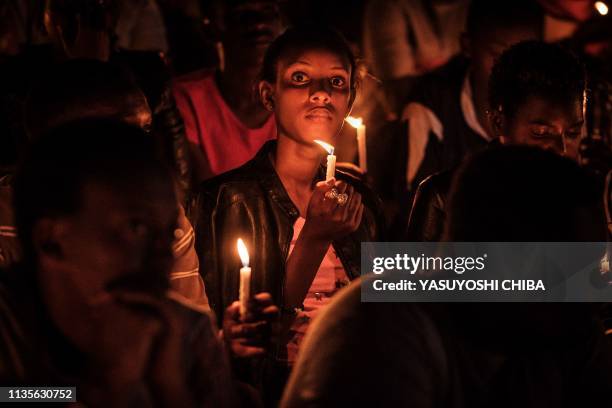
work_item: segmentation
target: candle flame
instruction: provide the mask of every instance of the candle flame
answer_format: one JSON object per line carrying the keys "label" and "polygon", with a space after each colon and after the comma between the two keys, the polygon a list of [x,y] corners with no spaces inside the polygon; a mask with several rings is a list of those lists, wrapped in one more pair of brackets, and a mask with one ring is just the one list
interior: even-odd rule
{"label": "candle flame", "polygon": [[358,118],[350,116],[349,116],[344,120],[348,123],[349,123],[352,127],[357,128],[361,127],[363,125],[363,121],[362,118]]}
{"label": "candle flame", "polygon": [[597,1],[595,4],[595,7],[599,14],[603,16],[607,15],[609,10],[607,4],[601,1]]}
{"label": "candle flame", "polygon": [[239,238],[237,241],[237,247],[238,251],[243,267],[248,267],[249,263],[249,256],[248,251],[242,239]]}
{"label": "candle flame", "polygon": [[333,155],[334,153],[334,146],[320,140],[314,140],[315,143],[319,144],[322,148],[326,150],[326,151],[329,155]]}

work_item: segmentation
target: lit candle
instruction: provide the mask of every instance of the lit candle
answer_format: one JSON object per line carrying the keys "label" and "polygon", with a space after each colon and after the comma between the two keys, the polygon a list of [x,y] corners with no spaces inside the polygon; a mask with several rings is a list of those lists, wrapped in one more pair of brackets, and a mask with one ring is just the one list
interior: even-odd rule
{"label": "lit candle", "polygon": [[334,154],[334,146],[327,143],[319,140],[313,141],[318,144],[328,153],[327,160],[326,181],[327,181],[335,177],[335,173],[336,157]]}
{"label": "lit candle", "polygon": [[346,122],[348,123],[357,130],[357,137],[358,153],[359,167],[365,172],[367,172],[367,165],[366,134],[366,128],[363,123],[362,118],[355,118],[350,116],[346,118]]}
{"label": "lit candle", "polygon": [[600,15],[605,16],[607,15],[609,10],[607,4],[602,1],[597,1],[594,5],[594,6]]}
{"label": "lit candle", "polygon": [[239,292],[240,314],[243,319],[247,310],[247,306],[250,295],[250,288],[251,268],[247,265],[249,265],[249,255],[246,246],[240,237],[237,241],[237,247],[239,255],[243,266],[240,270],[240,283]]}

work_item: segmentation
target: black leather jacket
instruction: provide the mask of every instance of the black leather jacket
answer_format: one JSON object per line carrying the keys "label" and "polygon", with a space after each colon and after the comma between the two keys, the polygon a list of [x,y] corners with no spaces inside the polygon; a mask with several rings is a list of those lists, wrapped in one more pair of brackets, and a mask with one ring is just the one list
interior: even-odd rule
{"label": "black leather jacket", "polygon": [[[292,202],[273,167],[270,157],[276,146],[275,140],[264,145],[255,158],[239,168],[216,177],[202,184],[192,216],[196,233],[196,249],[200,258],[200,271],[204,278],[211,307],[220,319],[226,307],[238,299],[240,262],[236,246],[237,239],[242,238],[248,246],[252,271],[251,284],[251,293],[269,292],[277,305],[282,306],[285,271],[285,265],[293,234],[293,226],[300,214]],[[366,209],[358,230],[342,239],[332,242],[350,280],[360,276],[360,242],[381,240],[382,214],[379,201],[368,188],[351,176],[337,172],[336,177],[349,183],[361,193]],[[325,172],[322,167],[317,178],[323,180]]]}
{"label": "black leather jacket", "polygon": [[[447,212],[446,208],[454,176],[458,171],[460,166],[454,166],[445,170],[432,174],[421,182],[417,188],[411,209],[406,229],[401,239],[407,242],[436,242],[441,240],[444,230]],[[499,139],[495,139],[488,143],[486,148],[493,148],[501,146]]]}
{"label": "black leather jacket", "polygon": [[433,242],[440,241],[442,236],[446,217],[446,209],[447,199],[451,188],[451,184],[454,173],[454,170],[446,170],[432,175],[428,177],[419,184],[415,196],[403,240],[409,242]]}

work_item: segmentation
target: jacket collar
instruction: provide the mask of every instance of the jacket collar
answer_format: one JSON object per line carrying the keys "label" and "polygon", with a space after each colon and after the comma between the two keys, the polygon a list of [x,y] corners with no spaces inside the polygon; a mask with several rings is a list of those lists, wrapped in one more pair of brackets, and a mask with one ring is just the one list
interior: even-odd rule
{"label": "jacket collar", "polygon": [[[253,170],[261,177],[259,181],[271,199],[276,202],[288,217],[294,222],[299,216],[299,211],[290,198],[279,177],[271,161],[271,156],[275,151],[277,143],[275,139],[265,143],[256,155],[252,161]],[[314,182],[317,182],[325,179],[325,170],[323,166],[320,166]]]}

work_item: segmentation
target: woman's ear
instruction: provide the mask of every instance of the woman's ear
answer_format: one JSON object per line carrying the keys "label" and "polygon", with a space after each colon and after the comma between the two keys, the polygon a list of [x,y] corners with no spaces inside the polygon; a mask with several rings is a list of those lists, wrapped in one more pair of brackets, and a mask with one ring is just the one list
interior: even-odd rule
{"label": "woman's ear", "polygon": [[261,80],[259,84],[258,88],[260,100],[267,111],[273,112],[275,107],[274,92],[273,86],[269,82]]}
{"label": "woman's ear", "polygon": [[489,119],[490,126],[494,133],[494,136],[500,137],[500,138],[504,137],[505,119],[501,105],[496,109],[487,111],[488,121]]}

